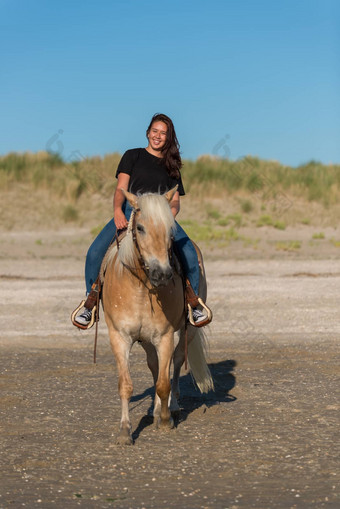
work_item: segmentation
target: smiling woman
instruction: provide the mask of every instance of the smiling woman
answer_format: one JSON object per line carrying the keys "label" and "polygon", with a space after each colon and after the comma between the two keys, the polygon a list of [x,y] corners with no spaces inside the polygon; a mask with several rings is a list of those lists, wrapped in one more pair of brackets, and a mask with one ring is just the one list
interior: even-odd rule
{"label": "smiling woman", "polygon": [[147,135],[148,139],[149,139],[150,149],[156,152],[157,152],[161,151],[165,144],[167,139],[167,131],[164,123],[160,121],[156,121],[158,122],[154,122]]}
{"label": "smiling woman", "polygon": [[[86,328],[93,323],[92,310],[94,306],[95,300],[91,294],[91,290],[97,279],[104,256],[117,231],[127,228],[132,211],[132,207],[126,199],[126,191],[138,196],[151,193],[163,194],[176,187],[169,204],[172,215],[175,219],[180,209],[180,196],[185,194],[180,173],[182,163],[179,151],[179,145],[173,124],[170,118],[163,114],[154,114],[146,131],[148,143],[147,148],[137,148],[126,151],[119,164],[116,174],[118,182],[114,197],[114,217],[104,228],[97,237],[89,249],[87,256],[85,269],[86,289],[88,296],[84,310],[72,323],[81,328]],[[181,263],[184,274],[197,296],[199,292],[199,278],[200,270],[196,250],[194,246],[180,225],[176,221],[174,235],[174,246]],[[192,314],[194,323],[201,326],[206,323],[207,317],[198,309],[194,308]]]}

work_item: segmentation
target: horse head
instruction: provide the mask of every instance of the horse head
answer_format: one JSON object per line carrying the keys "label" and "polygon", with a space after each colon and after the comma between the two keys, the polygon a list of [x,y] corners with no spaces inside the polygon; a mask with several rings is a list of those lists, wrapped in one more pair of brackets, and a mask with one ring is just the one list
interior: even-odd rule
{"label": "horse head", "polygon": [[[153,287],[165,286],[173,276],[173,268],[171,264],[171,247],[173,235],[176,225],[170,207],[170,203],[179,186],[176,186],[165,194],[156,194],[150,193],[139,196],[137,196],[125,190],[121,190],[133,209],[132,218],[129,225],[132,235],[126,244],[125,249],[121,254],[122,258],[130,249],[130,256],[134,251],[134,261],[136,266],[136,258],[141,267],[145,272]],[[120,259],[124,264],[124,259]]]}

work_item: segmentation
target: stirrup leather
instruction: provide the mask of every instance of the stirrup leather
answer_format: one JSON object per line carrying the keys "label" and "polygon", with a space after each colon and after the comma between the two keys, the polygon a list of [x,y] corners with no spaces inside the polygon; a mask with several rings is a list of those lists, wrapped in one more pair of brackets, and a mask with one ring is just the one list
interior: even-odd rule
{"label": "stirrup leather", "polygon": [[213,317],[212,312],[210,309],[203,301],[200,297],[197,297],[198,302],[204,309],[207,313],[207,318],[199,323],[198,324],[194,321],[193,317],[193,313],[191,305],[189,303],[187,304],[188,310],[189,320],[190,324],[194,326],[195,327],[202,327],[210,323],[211,322]]}
{"label": "stirrup leather", "polygon": [[79,306],[72,312],[71,316],[71,320],[74,326],[75,326],[81,329],[86,330],[90,328],[94,325],[96,317],[97,308],[96,304],[91,311],[92,311],[92,315],[91,320],[88,325],[83,325],[79,323],[75,320],[77,314],[82,307],[84,307],[85,301],[86,300],[82,300]]}

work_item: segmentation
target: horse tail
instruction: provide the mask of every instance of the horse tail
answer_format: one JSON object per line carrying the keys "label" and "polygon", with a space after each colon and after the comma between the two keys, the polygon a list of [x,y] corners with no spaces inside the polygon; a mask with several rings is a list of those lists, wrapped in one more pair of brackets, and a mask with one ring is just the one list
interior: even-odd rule
{"label": "horse tail", "polygon": [[206,360],[207,340],[203,328],[195,328],[193,339],[189,342],[188,349],[188,359],[192,375],[201,393],[206,393],[214,389],[214,383],[208,366]]}

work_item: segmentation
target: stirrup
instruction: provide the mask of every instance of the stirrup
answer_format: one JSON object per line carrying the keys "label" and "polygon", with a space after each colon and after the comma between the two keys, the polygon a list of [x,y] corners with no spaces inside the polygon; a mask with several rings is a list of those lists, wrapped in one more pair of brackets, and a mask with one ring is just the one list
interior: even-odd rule
{"label": "stirrup", "polygon": [[207,313],[207,318],[199,323],[198,324],[194,321],[193,316],[192,308],[189,303],[188,305],[188,309],[189,321],[192,326],[197,327],[202,327],[209,324],[212,320],[213,317],[212,312],[210,309],[203,301],[200,297],[198,297],[198,301],[199,303],[204,309]]}
{"label": "stirrup", "polygon": [[96,316],[97,306],[94,306],[92,310],[92,315],[91,320],[88,325],[83,325],[75,321],[76,316],[80,309],[84,306],[86,300],[82,300],[79,306],[72,312],[71,317],[71,321],[73,325],[83,330],[86,330],[90,328],[94,325],[96,318]]}

